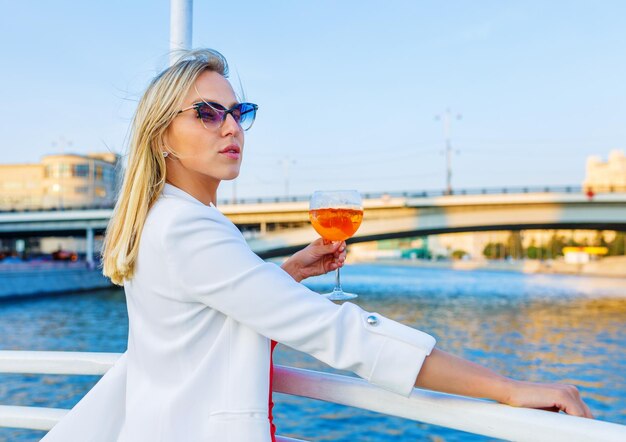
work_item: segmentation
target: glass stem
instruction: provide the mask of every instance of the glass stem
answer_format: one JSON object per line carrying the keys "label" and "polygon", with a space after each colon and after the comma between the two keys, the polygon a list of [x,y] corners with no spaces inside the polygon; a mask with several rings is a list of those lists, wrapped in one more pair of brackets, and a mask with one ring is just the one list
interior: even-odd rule
{"label": "glass stem", "polygon": [[341,286],[340,277],[340,268],[337,268],[336,271],[335,286],[334,291],[337,292],[341,292],[343,291]]}

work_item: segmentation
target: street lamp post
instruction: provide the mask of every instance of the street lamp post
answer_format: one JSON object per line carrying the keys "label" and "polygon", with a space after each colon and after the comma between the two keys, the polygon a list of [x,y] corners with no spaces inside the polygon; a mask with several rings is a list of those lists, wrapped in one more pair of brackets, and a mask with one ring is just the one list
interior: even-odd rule
{"label": "street lamp post", "polygon": [[284,182],[284,187],[285,197],[288,198],[289,196],[289,188],[290,170],[290,166],[295,165],[296,161],[292,159],[288,156],[286,156],[278,163],[283,166]]}
{"label": "street lamp post", "polygon": [[[450,108],[447,108],[445,112],[441,115],[436,116],[436,119],[442,121],[444,126],[445,149],[446,161],[446,194],[451,196],[452,192],[452,187],[451,183],[452,173],[452,148],[450,134],[450,127],[453,116]],[[461,113],[454,116],[458,121],[462,118]]]}

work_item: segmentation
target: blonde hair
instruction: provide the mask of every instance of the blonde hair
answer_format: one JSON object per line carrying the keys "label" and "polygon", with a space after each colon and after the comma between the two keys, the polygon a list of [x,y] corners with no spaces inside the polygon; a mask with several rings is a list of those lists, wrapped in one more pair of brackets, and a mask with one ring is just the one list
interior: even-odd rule
{"label": "blonde hair", "polygon": [[183,51],[177,62],[159,74],[152,80],[139,102],[131,127],[129,149],[129,159],[120,192],[111,218],[108,224],[103,245],[103,273],[115,284],[120,285],[133,277],[142,230],[149,210],[158,198],[165,184],[166,172],[165,158],[162,153],[165,145],[163,138],[166,130],[181,108],[184,98],[201,73],[205,71],[213,71],[227,77],[228,67],[226,60],[218,51],[208,49]]}

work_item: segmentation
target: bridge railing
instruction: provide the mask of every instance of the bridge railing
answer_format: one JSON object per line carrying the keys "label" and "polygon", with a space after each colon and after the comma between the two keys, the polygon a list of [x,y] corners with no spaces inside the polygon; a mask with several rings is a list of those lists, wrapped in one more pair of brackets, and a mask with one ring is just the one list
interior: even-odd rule
{"label": "bridge railing", "polygon": [[[312,398],[386,414],[496,438],[520,441],[544,441],[565,440],[573,442],[580,441],[626,441],[626,426],[543,411],[512,407],[487,401],[416,389],[406,398],[378,388],[360,379],[356,378],[287,367],[277,366],[275,372],[274,391],[292,395]],[[71,375],[103,375],[121,355],[113,353],[7,351],[0,351],[0,373],[58,374]],[[0,405],[0,427],[48,430],[66,414],[68,410],[52,408]]]}
{"label": "bridge railing", "polygon": [[[561,186],[528,186],[506,187],[494,187],[459,189],[453,189],[449,192],[445,190],[401,191],[377,192],[362,192],[362,198],[367,199],[402,198],[428,198],[458,195],[488,195],[511,194],[544,193],[556,193],[577,194],[593,192],[593,194],[622,193],[626,193],[626,186],[608,186],[588,187],[563,185]],[[253,204],[309,201],[310,197],[307,195],[289,197],[273,197],[230,199],[222,199],[218,202],[225,205],[232,204]]]}
{"label": "bridge railing", "polygon": [[[456,195],[487,195],[510,194],[541,193],[555,193],[578,194],[591,192],[595,195],[610,193],[626,193],[626,186],[595,186],[591,187],[560,185],[562,186],[528,186],[506,187],[494,187],[459,189],[454,189],[449,192],[445,190],[401,191],[362,192],[362,196],[366,199],[393,198],[429,198]],[[310,195],[287,196],[229,199],[225,198],[217,200],[220,205],[245,204],[253,204],[299,202],[309,201]],[[114,205],[87,206],[58,208],[54,207],[48,208],[24,208],[0,209],[0,213],[12,213],[37,212],[106,209],[112,209]]]}

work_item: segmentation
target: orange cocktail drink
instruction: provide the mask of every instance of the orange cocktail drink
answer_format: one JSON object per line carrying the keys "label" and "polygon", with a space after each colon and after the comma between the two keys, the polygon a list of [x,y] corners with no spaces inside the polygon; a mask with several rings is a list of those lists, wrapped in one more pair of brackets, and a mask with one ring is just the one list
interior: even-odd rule
{"label": "orange cocktail drink", "polygon": [[318,208],[309,211],[309,218],[314,228],[324,240],[335,241],[344,241],[353,236],[361,224],[363,217],[363,210],[346,208]]}
{"label": "orange cocktail drink", "polygon": [[[338,190],[336,191],[317,191],[313,193],[309,206],[309,217],[312,225],[319,235],[326,241],[345,241],[353,236],[361,224],[363,217],[363,206],[360,194],[355,190]],[[341,286],[340,275],[340,269],[338,266],[336,270],[335,287],[333,291],[324,295],[331,300],[344,300],[356,298],[356,294],[344,292]]]}

